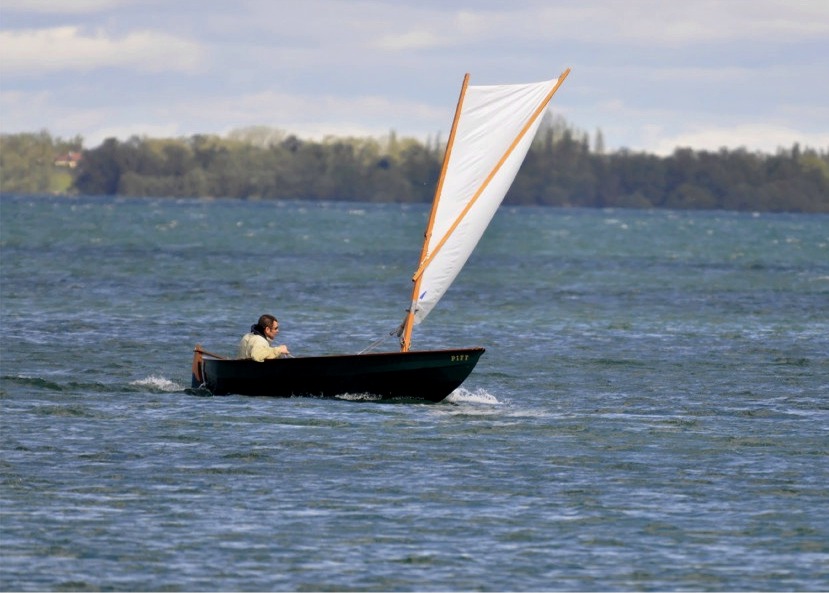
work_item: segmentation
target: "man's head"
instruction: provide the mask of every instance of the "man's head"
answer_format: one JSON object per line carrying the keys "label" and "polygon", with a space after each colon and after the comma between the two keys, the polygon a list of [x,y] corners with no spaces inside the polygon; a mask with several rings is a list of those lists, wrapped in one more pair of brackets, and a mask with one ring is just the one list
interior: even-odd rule
{"label": "man's head", "polygon": [[257,324],[262,331],[269,340],[273,340],[275,337],[279,327],[278,320],[273,315],[265,314],[259,317],[259,319]]}

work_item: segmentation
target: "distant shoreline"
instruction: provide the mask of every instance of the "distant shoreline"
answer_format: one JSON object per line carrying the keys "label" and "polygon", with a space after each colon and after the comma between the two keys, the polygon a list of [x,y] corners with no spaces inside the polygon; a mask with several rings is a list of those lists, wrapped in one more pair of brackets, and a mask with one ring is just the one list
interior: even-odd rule
{"label": "distant shoreline", "polygon": [[[319,142],[302,140],[294,136],[266,136],[259,129],[225,138],[199,135],[188,138],[169,139],[133,138],[125,142],[110,138],[94,149],[83,151],[80,138],[65,142],[46,133],[0,135],[0,192],[26,194],[194,197],[215,196],[246,199],[384,203],[431,203],[443,159],[443,145],[438,138],[426,143],[392,134],[383,138],[332,138]],[[621,150],[605,154],[599,132],[592,144],[588,135],[557,119],[541,127],[506,197],[504,204],[562,207],[829,213],[829,151],[793,146],[771,155],[741,150],[711,152],[680,148],[667,157]]]}
{"label": "distant shoreline", "polygon": [[[255,197],[187,196],[153,196],[111,195],[91,195],[76,193],[37,193],[31,194],[0,191],[0,202],[5,199],[34,199],[99,200],[103,202],[115,200],[175,201],[180,200],[197,202],[232,201],[269,203],[298,204],[316,203],[323,206],[350,205],[361,206],[384,205],[392,206],[396,205],[429,208],[429,202],[371,202],[364,200],[323,200],[296,198],[276,198],[272,199]],[[700,212],[748,215],[806,215],[829,216],[829,212],[808,212],[708,209],[677,209],[666,207],[654,207],[644,208],[621,206],[540,205],[534,204],[513,204],[505,202],[500,209],[523,208],[558,209],[565,211],[592,210],[603,210],[608,212],[621,211],[670,211],[678,213],[687,212]]]}

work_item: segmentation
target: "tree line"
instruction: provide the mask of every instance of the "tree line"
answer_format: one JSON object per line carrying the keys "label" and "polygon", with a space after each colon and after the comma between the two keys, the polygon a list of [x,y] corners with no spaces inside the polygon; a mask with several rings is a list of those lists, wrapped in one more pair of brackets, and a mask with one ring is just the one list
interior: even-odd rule
{"label": "tree line", "polygon": [[[60,140],[47,133],[0,135],[0,191],[11,193],[53,193],[169,197],[220,197],[385,202],[430,202],[442,165],[444,145],[439,136],[423,142],[391,133],[381,138],[354,138],[332,137],[319,141],[304,140],[276,129],[257,127],[237,130],[225,136],[195,135],[188,138],[161,139],[133,137],[126,141],[109,138],[96,148],[83,150],[82,139]],[[697,209],[785,212],[829,213],[829,152],[795,145],[770,154],[738,150],[700,151],[680,147],[667,157],[626,150],[605,152],[601,130],[592,139],[560,118],[548,118],[544,121],[506,198],[507,204],[548,206]],[[74,150],[82,155],[74,168],[57,165],[59,155]]]}

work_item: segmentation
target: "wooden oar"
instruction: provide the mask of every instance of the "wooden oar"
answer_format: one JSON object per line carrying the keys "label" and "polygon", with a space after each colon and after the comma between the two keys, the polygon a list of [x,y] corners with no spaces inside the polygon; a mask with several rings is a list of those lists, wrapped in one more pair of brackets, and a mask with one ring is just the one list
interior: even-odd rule
{"label": "wooden oar", "polygon": [[226,360],[227,358],[201,349],[200,345],[197,345],[194,350],[194,351],[217,359]]}

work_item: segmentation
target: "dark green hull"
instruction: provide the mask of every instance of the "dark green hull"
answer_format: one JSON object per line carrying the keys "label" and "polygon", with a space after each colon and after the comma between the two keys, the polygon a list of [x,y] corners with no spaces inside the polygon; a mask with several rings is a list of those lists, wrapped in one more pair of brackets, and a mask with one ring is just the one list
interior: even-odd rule
{"label": "dark green hull", "polygon": [[194,362],[193,387],[205,387],[215,395],[231,394],[280,397],[299,396],[332,397],[347,394],[371,394],[385,399],[400,398],[414,398],[437,402],[442,400],[464,382],[485,350],[481,348],[463,349],[289,358],[256,362],[248,360],[221,360],[199,357]]}

